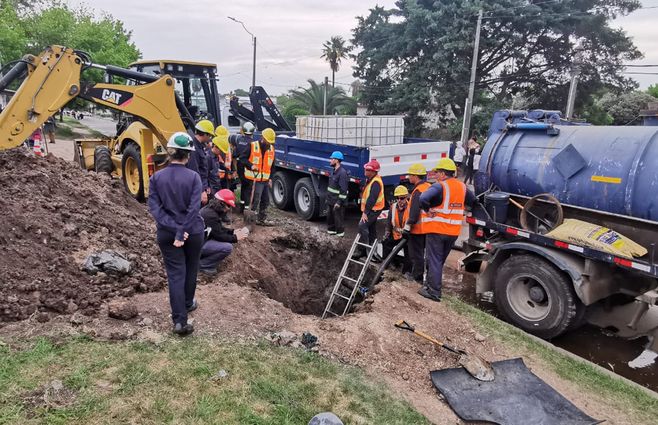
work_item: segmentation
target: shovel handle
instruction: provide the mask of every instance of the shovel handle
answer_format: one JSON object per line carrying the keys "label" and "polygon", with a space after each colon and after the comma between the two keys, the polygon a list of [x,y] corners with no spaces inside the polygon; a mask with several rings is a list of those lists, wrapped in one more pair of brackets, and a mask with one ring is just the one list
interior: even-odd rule
{"label": "shovel handle", "polygon": [[465,354],[463,351],[450,346],[425,333],[421,331],[417,330],[407,322],[402,320],[395,323],[395,327],[413,332],[415,334],[431,342],[436,345],[456,354]]}

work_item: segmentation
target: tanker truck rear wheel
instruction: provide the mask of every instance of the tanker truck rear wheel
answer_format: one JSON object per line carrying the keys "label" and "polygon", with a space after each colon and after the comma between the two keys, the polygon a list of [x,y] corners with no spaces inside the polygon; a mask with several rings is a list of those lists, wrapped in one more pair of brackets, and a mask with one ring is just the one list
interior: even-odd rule
{"label": "tanker truck rear wheel", "polygon": [[546,260],[532,255],[513,255],[503,262],[498,269],[494,287],[494,295],[496,304],[499,311],[506,320],[525,331],[545,339],[550,339],[558,336],[572,327],[577,319],[577,314],[580,302],[575,295],[571,281],[559,270]]}

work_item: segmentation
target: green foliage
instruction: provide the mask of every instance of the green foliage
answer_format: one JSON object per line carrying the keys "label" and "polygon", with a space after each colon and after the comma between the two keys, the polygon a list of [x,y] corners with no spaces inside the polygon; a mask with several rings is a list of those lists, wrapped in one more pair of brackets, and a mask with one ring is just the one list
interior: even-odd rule
{"label": "green foliage", "polygon": [[238,88],[233,91],[233,94],[236,96],[243,97],[247,97],[249,96],[249,92],[243,89]]}
{"label": "green foliage", "polygon": [[647,92],[648,93],[652,96],[656,98],[658,98],[658,83],[656,84],[654,84],[648,87]]}
{"label": "green foliage", "polygon": [[[323,113],[324,97],[324,86],[317,84],[313,79],[308,80],[310,86],[306,88],[290,91],[291,102],[290,107],[298,111],[306,111],[307,114],[316,115],[320,115]],[[333,87],[327,87],[327,107],[326,111],[327,115],[340,114],[353,114],[356,110],[356,100],[346,95],[344,89]]]}
{"label": "green foliage", "polygon": [[439,2],[431,0],[398,0],[393,8],[374,7],[367,16],[358,18],[358,25],[353,31],[352,44],[361,50],[356,54],[355,76],[363,80],[362,100],[373,114],[406,114],[405,127],[412,133],[421,133],[429,111],[444,126],[463,115],[463,105],[467,96],[477,14],[480,9],[484,10],[476,86],[476,90],[491,93],[500,104],[510,105],[515,97],[520,96],[528,100],[528,107],[562,110],[566,104],[570,76],[576,57],[580,62],[580,78],[576,108],[581,107],[593,93],[605,86],[626,90],[635,87],[635,83],[621,74],[623,62],[640,58],[641,54],[624,31],[611,27],[610,22],[615,16],[626,15],[641,6],[638,0],[565,0],[558,2],[529,2],[525,0],[494,0],[490,1],[448,0]]}
{"label": "green foliage", "polygon": [[333,36],[323,44],[323,53],[320,57],[325,59],[329,64],[332,71],[332,86],[335,87],[335,73],[339,70],[341,61],[348,57],[348,53],[352,50],[352,47],[346,45],[346,41],[340,36]]}
{"label": "green foliage", "polygon": [[655,102],[655,98],[646,92],[638,91],[631,91],[633,92],[618,94],[610,92],[603,95],[598,102],[599,107],[613,118],[613,125],[621,125],[640,124],[641,122],[639,115],[641,109],[646,109],[648,102]]}

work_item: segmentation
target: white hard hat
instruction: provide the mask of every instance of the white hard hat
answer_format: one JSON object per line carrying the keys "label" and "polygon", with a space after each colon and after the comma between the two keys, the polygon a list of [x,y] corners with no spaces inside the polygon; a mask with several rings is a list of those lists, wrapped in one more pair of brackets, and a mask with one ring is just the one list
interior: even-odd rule
{"label": "white hard hat", "polygon": [[166,146],[167,148],[171,148],[192,151],[194,151],[194,147],[192,144],[192,138],[187,133],[183,132],[176,132],[170,137]]}

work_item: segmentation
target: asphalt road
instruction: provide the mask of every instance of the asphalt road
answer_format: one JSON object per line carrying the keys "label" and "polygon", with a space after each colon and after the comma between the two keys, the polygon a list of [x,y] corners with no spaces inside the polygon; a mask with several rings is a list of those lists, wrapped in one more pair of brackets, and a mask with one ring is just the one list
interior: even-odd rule
{"label": "asphalt road", "polygon": [[86,115],[80,122],[82,124],[107,136],[112,137],[116,135],[116,123],[113,119],[104,118],[94,115],[90,116]]}

